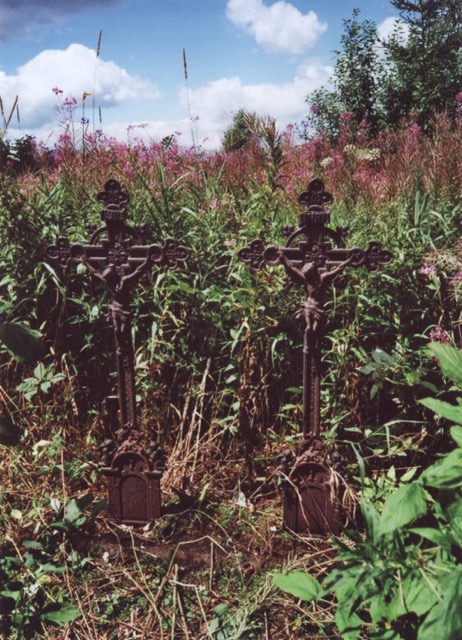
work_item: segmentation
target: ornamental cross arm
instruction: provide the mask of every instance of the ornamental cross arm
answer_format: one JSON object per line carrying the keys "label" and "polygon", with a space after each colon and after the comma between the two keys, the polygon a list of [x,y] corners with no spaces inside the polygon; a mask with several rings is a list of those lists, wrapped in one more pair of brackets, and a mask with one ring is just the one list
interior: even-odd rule
{"label": "ornamental cross arm", "polygon": [[[162,261],[159,263],[165,265],[171,269],[177,269],[181,263],[185,262],[190,255],[190,251],[186,246],[182,245],[175,239],[170,237],[166,239],[162,249]],[[153,262],[159,262],[154,257]],[[154,248],[154,245],[150,246]]]}
{"label": "ornamental cross arm", "polygon": [[392,262],[394,257],[392,252],[386,249],[383,249],[380,242],[376,241],[370,241],[368,247],[364,253],[364,263],[367,269],[372,272],[375,272],[379,270],[380,266],[388,264]]}
{"label": "ornamental cross arm", "polygon": [[255,239],[250,243],[249,247],[245,247],[238,252],[238,258],[247,264],[254,270],[260,270],[264,265],[266,261],[264,256],[265,250],[264,242],[260,239]]}
{"label": "ornamental cross arm", "polygon": [[128,195],[116,180],[111,179],[106,182],[104,190],[97,195],[97,200],[104,205],[101,216],[105,224],[99,227],[93,224],[86,226],[91,238],[86,242],[77,242],[71,245],[64,235],[46,249],[46,257],[52,262],[63,268],[72,262],[85,264],[95,278],[105,279],[109,269],[116,273],[119,280],[132,281],[154,265],[175,269],[190,256],[189,249],[173,238],[168,237],[163,244],[145,242],[149,230],[145,223],[134,226],[126,225]]}
{"label": "ornamental cross arm", "polygon": [[59,236],[55,244],[49,245],[46,250],[45,254],[48,259],[52,264],[56,264],[62,267],[67,266],[71,257],[69,239],[65,236]]}

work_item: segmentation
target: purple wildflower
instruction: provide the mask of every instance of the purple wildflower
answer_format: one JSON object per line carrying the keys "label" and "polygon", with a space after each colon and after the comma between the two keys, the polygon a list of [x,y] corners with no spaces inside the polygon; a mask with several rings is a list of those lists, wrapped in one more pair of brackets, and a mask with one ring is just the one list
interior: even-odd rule
{"label": "purple wildflower", "polygon": [[420,274],[425,275],[434,275],[436,272],[436,266],[434,265],[425,265],[421,267],[420,266],[419,272]]}

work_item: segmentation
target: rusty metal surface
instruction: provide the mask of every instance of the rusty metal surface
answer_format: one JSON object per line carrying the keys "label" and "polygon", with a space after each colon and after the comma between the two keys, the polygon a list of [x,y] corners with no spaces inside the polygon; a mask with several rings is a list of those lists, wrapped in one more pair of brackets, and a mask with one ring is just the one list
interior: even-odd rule
{"label": "rusty metal surface", "polygon": [[392,261],[393,255],[376,241],[370,241],[366,250],[359,247],[345,247],[346,227],[329,228],[330,212],[328,208],[333,199],[321,180],[315,179],[299,197],[299,202],[306,207],[300,215],[300,225],[296,230],[292,227],[286,228],[287,241],[284,246],[265,246],[262,240],[256,239],[247,247],[240,250],[239,257],[253,269],[257,270],[266,265],[285,267],[285,284],[293,283],[303,287],[304,296],[296,316],[302,320],[304,328],[303,343],[303,406],[302,439],[297,455],[290,456],[286,451],[282,457],[281,474],[284,479],[284,519],[286,526],[294,530],[311,534],[334,533],[338,531],[338,491],[335,480],[335,471],[325,452],[320,439],[321,429],[320,418],[321,342],[324,332],[326,313],[324,302],[326,291],[330,285],[339,280],[346,268],[364,266],[370,271],[376,271],[382,266]]}
{"label": "rusty metal surface", "polygon": [[109,180],[96,198],[103,206],[101,213],[102,226],[90,229],[91,235],[88,244],[76,243],[70,245],[67,237],[60,237],[55,244],[48,247],[47,256],[49,260],[62,266],[72,263],[84,264],[94,279],[103,283],[110,292],[109,317],[113,327],[118,386],[118,397],[108,397],[109,423],[119,423],[114,438],[107,438],[101,445],[101,467],[108,479],[110,513],[117,520],[126,524],[142,524],[160,516],[161,505],[160,492],[160,479],[163,467],[163,452],[154,440],[145,447],[137,420],[133,345],[132,341],[131,290],[143,275],[155,266],[177,267],[188,258],[189,250],[172,238],[167,238],[164,244],[146,244],[147,226],[143,225],[132,227],[126,224],[128,195],[116,180]]}

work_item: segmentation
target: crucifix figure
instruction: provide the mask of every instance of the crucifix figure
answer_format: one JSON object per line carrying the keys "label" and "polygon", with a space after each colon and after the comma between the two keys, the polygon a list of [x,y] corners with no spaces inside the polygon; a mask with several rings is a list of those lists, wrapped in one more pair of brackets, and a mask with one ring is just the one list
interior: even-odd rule
{"label": "crucifix figure", "polygon": [[304,288],[304,296],[296,316],[302,320],[304,327],[303,350],[303,410],[302,437],[296,457],[291,450],[286,450],[281,457],[281,472],[284,488],[284,522],[292,530],[312,534],[337,533],[339,524],[337,484],[335,480],[335,465],[329,465],[321,438],[320,410],[321,356],[321,342],[324,334],[325,314],[324,301],[327,288],[341,276],[346,268],[364,266],[370,271],[377,271],[381,265],[389,263],[393,258],[390,252],[381,248],[379,242],[371,241],[365,250],[359,247],[345,248],[346,227],[334,229],[327,226],[330,221],[330,210],[326,207],[332,203],[333,198],[325,189],[322,181],[316,179],[311,181],[306,191],[300,195],[299,202],[307,208],[300,215],[299,229],[287,228],[287,242],[283,247],[271,246],[265,247],[262,241],[257,239],[239,252],[239,258],[256,270],[261,269],[265,265],[282,265],[286,271],[285,284],[298,284]]}
{"label": "crucifix figure", "polygon": [[128,197],[117,181],[112,179],[107,182],[103,191],[96,196],[103,206],[101,217],[104,225],[98,228],[90,227],[91,236],[88,244],[77,243],[70,245],[67,237],[60,237],[55,244],[48,247],[47,256],[52,262],[65,266],[72,262],[85,265],[93,278],[105,285],[111,294],[108,317],[113,326],[118,385],[118,398],[111,396],[107,400],[117,407],[118,423],[115,439],[107,438],[101,446],[101,466],[109,482],[109,511],[117,521],[128,524],[142,524],[160,516],[160,479],[163,468],[162,450],[153,439],[147,447],[143,446],[141,433],[138,427],[136,406],[134,356],[132,340],[130,299],[133,286],[155,265],[175,268],[189,256],[189,250],[174,239],[168,237],[163,246],[156,244],[146,244],[147,225],[132,227],[126,224]]}

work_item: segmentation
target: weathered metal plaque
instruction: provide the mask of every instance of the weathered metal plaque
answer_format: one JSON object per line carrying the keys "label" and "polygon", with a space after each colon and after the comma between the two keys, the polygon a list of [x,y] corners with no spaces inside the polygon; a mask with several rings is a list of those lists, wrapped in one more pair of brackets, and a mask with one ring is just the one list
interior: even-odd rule
{"label": "weathered metal plaque", "polygon": [[116,455],[113,459],[110,467],[101,468],[108,481],[108,496],[110,513],[114,519],[125,524],[144,524],[160,517],[161,513],[161,499],[160,482],[163,469],[153,470],[149,462],[143,455],[133,452],[127,452]]}
{"label": "weathered metal plaque", "polygon": [[326,466],[313,463],[302,466],[291,473],[290,484],[286,483],[284,489],[283,516],[285,525],[290,529],[296,532],[303,533],[313,536],[325,535],[327,533],[337,535],[339,530],[339,499],[335,484],[331,482],[331,470]]}

